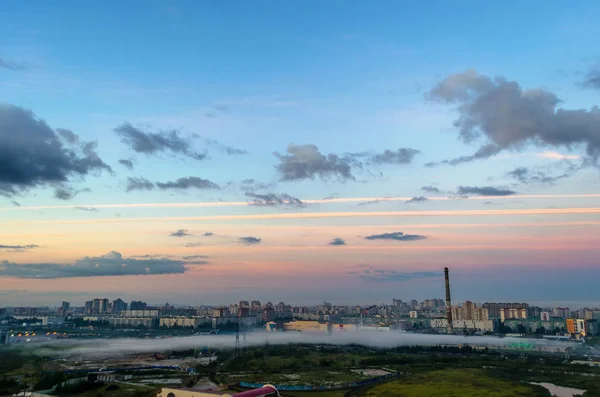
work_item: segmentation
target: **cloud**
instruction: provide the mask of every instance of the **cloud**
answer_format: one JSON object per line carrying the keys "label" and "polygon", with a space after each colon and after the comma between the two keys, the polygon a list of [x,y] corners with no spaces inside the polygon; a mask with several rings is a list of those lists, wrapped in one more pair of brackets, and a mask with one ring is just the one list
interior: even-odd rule
{"label": "cloud", "polygon": [[28,251],[35,248],[38,248],[39,246],[34,244],[24,245],[4,245],[0,244],[0,250],[6,250],[10,252],[23,252]]}
{"label": "cloud", "polygon": [[585,79],[582,83],[583,86],[589,88],[600,89],[600,68],[596,67],[589,71],[586,75]]}
{"label": "cloud", "polygon": [[404,202],[407,203],[416,203],[423,202],[428,200],[426,197],[422,196],[416,197],[416,196]]}
{"label": "cloud", "polygon": [[72,131],[68,129],[57,128],[56,131],[61,138],[67,143],[71,145],[75,145],[80,143],[80,139],[79,136]]}
{"label": "cloud", "polygon": [[191,255],[189,256],[184,256],[183,259],[185,260],[189,260],[204,259],[208,258],[208,256],[202,255]]}
{"label": "cloud", "polygon": [[247,151],[242,149],[237,148],[225,145],[215,140],[209,139],[204,139],[204,142],[209,146],[213,147],[222,152],[229,155],[238,155],[247,154]]}
{"label": "cloud", "polygon": [[[559,164],[547,167],[532,168],[522,167],[518,167],[511,171],[507,172],[505,176],[515,179],[520,182],[526,184],[552,184],[561,179],[568,178],[576,172],[580,170],[582,166],[574,164],[567,160],[563,160]],[[551,171],[560,168],[560,173],[555,175],[551,175]]]}
{"label": "cloud", "polygon": [[386,240],[407,241],[415,241],[427,239],[427,237],[422,235],[415,235],[405,234],[402,232],[395,232],[391,233],[387,233],[375,235],[371,235],[364,238],[370,240]]}
{"label": "cloud", "polygon": [[84,211],[93,212],[98,212],[99,210],[97,208],[91,207],[77,206],[73,208],[75,209]]}
{"label": "cloud", "polygon": [[285,193],[278,195],[274,193],[262,194],[258,194],[250,192],[245,193],[246,196],[255,199],[247,203],[250,205],[255,206],[268,206],[289,205],[296,206],[300,207],[305,205],[300,199],[296,198]]}
{"label": "cloud", "polygon": [[179,274],[184,273],[190,265],[206,264],[206,261],[195,261],[191,262],[166,258],[135,259],[123,257],[121,253],[112,250],[108,254],[96,257],[86,257],[76,260],[73,264],[53,263],[29,263],[19,264],[7,261],[0,262],[0,276],[8,277],[27,278],[47,279],[79,277],[114,276],[138,275]]}
{"label": "cloud", "polygon": [[587,154],[595,163],[600,153],[600,108],[596,106],[589,109],[564,109],[559,107],[561,100],[552,92],[542,89],[523,89],[516,81],[509,81],[502,77],[493,78],[480,74],[475,69],[447,77],[432,89],[427,95],[428,99],[443,103],[457,105],[458,118],[453,122],[464,142],[470,142],[482,137],[488,145],[505,150],[518,149],[527,144],[541,145],[559,147],[585,146]]}
{"label": "cloud", "polygon": [[117,162],[122,165],[129,169],[129,170],[133,170],[134,169],[134,165],[132,161],[128,159],[121,159]]}
{"label": "cloud", "polygon": [[65,147],[57,132],[42,120],[36,117],[33,112],[19,107],[7,104],[0,104],[0,171],[0,195],[12,196],[33,188],[69,182],[75,179],[79,180],[91,173],[105,171],[112,172],[111,168],[97,155],[95,142],[85,142],[75,147]]}
{"label": "cloud", "polygon": [[351,168],[348,163],[335,154],[330,154],[324,155],[320,153],[317,146],[311,144],[303,145],[298,145],[290,144],[287,149],[287,154],[280,154],[276,152],[274,154],[280,162],[276,167],[282,181],[289,181],[307,179],[313,179],[318,176],[322,179],[335,178],[342,180],[354,179],[351,173]]}
{"label": "cloud", "polygon": [[416,272],[403,272],[388,270],[377,269],[370,267],[361,272],[355,272],[349,273],[356,275],[365,280],[384,283],[389,282],[398,282],[424,278],[437,277],[441,277],[439,272],[424,271]]}
{"label": "cloud", "polygon": [[192,236],[192,234],[188,233],[188,230],[184,229],[180,229],[170,234],[170,236],[175,237],[179,237]]}
{"label": "cloud", "polygon": [[241,188],[239,188],[243,191],[251,191],[269,189],[273,187],[273,185],[271,184],[267,184],[259,182],[253,179],[245,179],[241,181]]}
{"label": "cloud", "polygon": [[443,193],[441,190],[436,187],[429,185],[430,186],[425,186],[421,187],[421,190],[428,193],[435,194],[439,194]]}
{"label": "cloud", "polygon": [[507,189],[502,189],[490,186],[484,186],[480,187],[476,186],[459,186],[456,193],[460,196],[474,195],[487,196],[507,196],[516,194],[517,192]]}
{"label": "cloud", "polygon": [[239,242],[243,244],[249,245],[253,245],[258,244],[261,242],[261,238],[260,238],[249,236],[245,237],[243,237],[239,238]]}
{"label": "cloud", "polygon": [[9,69],[9,70],[18,71],[26,70],[28,68],[23,64],[21,64],[16,62],[5,60],[7,59],[0,58],[0,68]]}
{"label": "cloud", "polygon": [[128,177],[126,191],[128,192],[136,190],[153,190],[155,187],[154,183],[142,177]]}
{"label": "cloud", "polygon": [[382,202],[382,200],[374,199],[376,200],[373,200],[361,202],[358,203],[359,206],[363,206],[367,205],[378,204]]}
{"label": "cloud", "polygon": [[204,245],[202,242],[190,242],[185,244],[185,247],[192,248],[198,247]]}
{"label": "cloud", "polygon": [[340,238],[334,238],[331,242],[327,243],[330,245],[337,246],[346,245],[346,241]]}
{"label": "cloud", "polygon": [[17,207],[20,207],[21,205],[19,202],[15,201],[11,201],[12,204]]}
{"label": "cloud", "polygon": [[215,234],[211,232],[206,232],[205,231],[204,236],[212,236]]}
{"label": "cloud", "polygon": [[372,161],[376,164],[407,164],[411,163],[413,159],[417,154],[421,153],[419,150],[410,148],[401,148],[395,151],[387,150],[380,154],[376,154],[372,156]]}
{"label": "cloud", "polygon": [[70,200],[77,196],[79,194],[83,192],[88,192],[92,191],[88,188],[86,188],[79,190],[75,190],[71,188],[65,187],[59,187],[61,188],[56,188],[54,192],[54,197],[60,200]]}
{"label": "cloud", "polygon": [[475,160],[484,159],[488,158],[499,153],[503,149],[499,146],[494,144],[488,144],[479,148],[473,155],[465,156],[461,156],[457,158],[452,159],[448,159],[438,162],[429,162],[424,165],[427,167],[433,167],[441,165],[450,165],[454,166],[465,163],[469,163]]}
{"label": "cloud", "polygon": [[546,151],[536,154],[538,157],[551,159],[562,160],[580,160],[582,156],[576,155],[567,155],[553,151]]}
{"label": "cloud", "polygon": [[182,155],[197,160],[203,160],[208,156],[204,153],[195,152],[192,148],[192,142],[190,139],[181,137],[176,130],[152,132],[147,132],[133,126],[127,122],[114,129],[116,134],[120,137],[122,142],[126,144],[133,150],[138,153],[149,155],[154,155],[165,152]]}
{"label": "cloud", "polygon": [[183,177],[174,181],[170,181],[162,183],[157,181],[156,186],[162,190],[171,189],[188,189],[192,188],[203,189],[221,189],[218,185],[208,180],[203,179],[198,177]]}

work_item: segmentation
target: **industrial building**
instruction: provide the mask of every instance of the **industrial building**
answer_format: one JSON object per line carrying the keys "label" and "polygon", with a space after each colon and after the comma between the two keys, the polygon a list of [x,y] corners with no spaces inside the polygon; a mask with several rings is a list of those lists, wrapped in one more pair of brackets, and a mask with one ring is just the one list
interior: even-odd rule
{"label": "industrial building", "polygon": [[[492,320],[453,320],[452,326],[454,331],[460,332],[462,330],[466,329],[472,331],[492,332],[494,329],[494,324]],[[444,329],[448,329],[447,324],[447,319],[441,318],[431,319],[430,324],[431,328],[440,330]]]}

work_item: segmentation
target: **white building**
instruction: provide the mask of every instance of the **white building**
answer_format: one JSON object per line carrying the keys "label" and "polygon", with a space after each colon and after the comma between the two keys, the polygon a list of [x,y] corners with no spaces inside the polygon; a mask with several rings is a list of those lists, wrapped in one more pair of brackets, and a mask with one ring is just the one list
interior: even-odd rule
{"label": "white building", "polygon": [[542,312],[541,313],[541,321],[550,321],[551,313],[546,311]]}

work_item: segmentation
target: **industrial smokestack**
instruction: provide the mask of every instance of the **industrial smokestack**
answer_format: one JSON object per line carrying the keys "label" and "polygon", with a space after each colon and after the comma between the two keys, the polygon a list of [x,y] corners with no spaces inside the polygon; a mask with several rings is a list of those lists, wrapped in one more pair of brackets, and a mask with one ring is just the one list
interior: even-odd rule
{"label": "industrial smokestack", "polygon": [[447,326],[447,334],[453,334],[454,332],[453,328],[452,313],[451,299],[450,290],[449,273],[449,269],[447,267],[444,269],[445,277],[446,304]]}

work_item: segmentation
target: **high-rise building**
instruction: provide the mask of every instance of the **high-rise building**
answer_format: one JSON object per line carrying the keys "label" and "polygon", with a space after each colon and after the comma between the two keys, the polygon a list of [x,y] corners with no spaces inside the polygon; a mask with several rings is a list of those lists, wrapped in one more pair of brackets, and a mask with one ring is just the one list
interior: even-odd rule
{"label": "high-rise building", "polygon": [[551,312],[544,311],[540,313],[541,321],[550,321],[551,314],[549,313]]}
{"label": "high-rise building", "polygon": [[96,298],[92,300],[92,307],[91,314],[98,315],[96,314],[100,314],[100,299]]}
{"label": "high-rise building", "polygon": [[470,301],[466,301],[461,307],[452,306],[452,315],[453,321],[461,320],[470,321],[481,321],[489,319],[488,310],[481,307],[477,307],[477,305]]}
{"label": "high-rise building", "polygon": [[507,308],[505,308],[500,310],[500,321],[504,322],[505,320],[510,319],[527,319],[527,309],[523,308],[517,309]]}
{"label": "high-rise building", "polygon": [[88,315],[92,314],[93,306],[93,301],[86,301],[85,304],[85,314],[89,314]]}
{"label": "high-rise building", "polygon": [[582,335],[580,336],[585,336],[587,335],[587,331],[586,320],[584,319],[576,319],[575,322],[575,333]]}
{"label": "high-rise building", "polygon": [[145,302],[139,301],[131,301],[129,310],[144,310],[147,308],[147,304]]}
{"label": "high-rise building", "polygon": [[571,312],[569,308],[567,307],[563,308],[559,307],[555,307],[553,310],[553,316],[555,317],[559,317],[565,319],[569,318],[571,316]]}
{"label": "high-rise building", "polygon": [[502,309],[523,309],[527,310],[529,306],[527,303],[504,303],[506,302],[498,303],[489,303],[487,302],[482,305],[482,307],[487,309],[489,317],[494,318],[500,318]]}
{"label": "high-rise building", "polygon": [[109,310],[109,300],[106,298],[102,298],[104,299],[99,299],[99,307],[98,314],[106,314]]}
{"label": "high-rise building", "polygon": [[413,299],[413,301],[412,299],[410,303],[410,307],[413,311],[414,310],[418,307],[418,301]]}
{"label": "high-rise building", "polygon": [[260,310],[262,309],[262,305],[260,301],[256,300],[253,300],[251,303],[251,309],[256,310]]}
{"label": "high-rise building", "polygon": [[570,318],[569,318],[567,319],[566,320],[566,326],[567,332],[571,334],[575,334],[576,330],[575,329],[575,323],[574,319]]}
{"label": "high-rise building", "polygon": [[61,305],[61,308],[63,312],[64,313],[68,312],[70,308],[70,302],[64,301],[63,301]]}
{"label": "high-rise building", "polygon": [[118,314],[126,310],[127,310],[127,303],[122,300],[123,299],[118,298],[112,302],[111,309],[111,310],[113,314]]}

